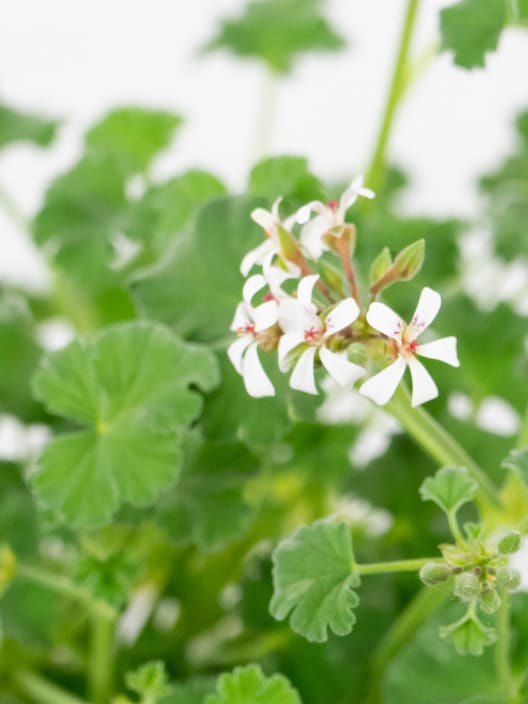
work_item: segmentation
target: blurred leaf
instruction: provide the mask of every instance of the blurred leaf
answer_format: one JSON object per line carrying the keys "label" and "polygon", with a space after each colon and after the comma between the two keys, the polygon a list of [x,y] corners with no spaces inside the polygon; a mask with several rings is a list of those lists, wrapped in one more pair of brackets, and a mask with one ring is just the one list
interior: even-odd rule
{"label": "blurred leaf", "polygon": [[183,544],[194,543],[203,551],[214,552],[241,536],[247,527],[253,513],[244,499],[244,484],[255,472],[258,467],[258,460],[241,444],[218,445],[213,443],[203,444],[196,438],[194,446],[188,447],[182,475],[177,488],[161,499],[157,513],[157,520],[173,541]]}
{"label": "blurred leaf", "polygon": [[73,578],[75,582],[82,586],[95,597],[115,607],[119,608],[125,604],[134,578],[137,572],[137,567],[127,553],[113,555],[105,559],[89,555],[82,556],[76,564]]}
{"label": "blurred leaf", "polygon": [[471,501],[477,489],[477,483],[470,477],[465,468],[444,467],[437,471],[435,475],[426,479],[422,484],[420,490],[420,494],[423,500],[433,501],[447,514],[458,511],[461,506]]}
{"label": "blurred leaf", "polygon": [[54,140],[59,123],[55,121],[46,119],[36,115],[19,111],[12,108],[4,104],[0,104],[0,148],[9,143],[24,142],[30,142],[42,147],[49,146]]}
{"label": "blurred leaf", "polygon": [[360,585],[360,578],[354,570],[355,561],[352,546],[350,526],[344,523],[337,523],[324,520],[300,528],[289,538],[280,542],[273,554],[273,571],[274,593],[270,606],[271,614],[278,620],[284,620],[291,612],[290,623],[291,628],[311,641],[321,642],[326,641],[328,629],[341,636],[351,632],[356,619],[353,611],[360,602],[354,589]]}
{"label": "blurred leaf", "polygon": [[241,298],[243,279],[239,271],[240,263],[245,253],[262,241],[262,231],[250,218],[251,211],[263,202],[259,200],[241,197],[219,199],[205,205],[198,215],[195,225],[179,240],[170,260],[150,275],[138,281],[134,288],[134,297],[142,314],[146,317],[169,324],[182,336],[195,340],[209,342],[229,337],[229,327],[237,304]]}
{"label": "blurred leaf", "polygon": [[86,138],[87,154],[101,154],[112,159],[126,175],[130,175],[145,171],[154,156],[169,145],[175,131],[183,122],[181,116],[167,112],[150,110],[134,107],[127,107],[114,110],[88,131]]}
{"label": "blurred leaf", "polygon": [[325,200],[325,189],[317,177],[310,172],[308,160],[302,157],[292,156],[268,157],[257,163],[251,171],[249,178],[249,187],[250,191],[274,201],[280,195],[285,202],[281,207],[285,209],[288,216],[288,209],[292,211],[311,200]]}
{"label": "blurred leaf", "polygon": [[217,370],[214,358],[205,350],[183,345],[164,327],[145,323],[131,323],[108,329],[89,343],[73,342],[64,349],[49,356],[40,367],[34,382],[36,396],[46,403],[51,412],[72,418],[85,428],[57,437],[45,449],[39,459],[39,470],[33,477],[33,485],[38,496],[49,507],[73,526],[92,527],[106,523],[124,500],[139,506],[151,503],[163,488],[176,480],[180,472],[182,435],[184,427],[200,413],[201,397],[187,386],[196,385],[205,391],[217,384]]}
{"label": "blurred leaf", "polygon": [[507,18],[506,7],[504,0],[463,0],[442,10],[440,22],[443,48],[454,50],[454,63],[465,68],[484,67],[486,53],[495,51]]}
{"label": "blurred leaf", "polygon": [[322,0],[251,0],[244,13],[239,18],[222,21],[218,32],[205,47],[205,51],[225,49],[238,56],[246,58],[255,58],[262,61],[273,71],[279,74],[289,73],[298,57],[305,53],[315,51],[338,51],[346,45],[343,39],[320,14]]}
{"label": "blurred leaf", "polygon": [[203,704],[207,695],[214,691],[214,680],[211,678],[199,677],[201,678],[195,678],[183,684],[179,684],[172,686],[169,693],[160,700],[160,704]]}
{"label": "blurred leaf", "polygon": [[528,447],[517,450],[511,450],[508,456],[503,461],[501,467],[517,472],[524,483],[528,486]]}
{"label": "blurred leaf", "polygon": [[268,678],[263,673],[260,667],[256,665],[236,668],[232,673],[221,675],[218,680],[216,693],[208,695],[205,700],[205,704],[300,704],[299,697],[286,678],[281,675],[276,674]]}
{"label": "blurred leaf", "polygon": [[126,683],[128,688],[141,696],[142,700],[154,703],[162,696],[167,693],[168,687],[168,680],[164,663],[160,661],[153,661],[144,664],[134,671],[126,674]]}
{"label": "blurred leaf", "polygon": [[12,548],[19,557],[33,557],[37,552],[38,547],[39,527],[36,510],[33,499],[28,490],[19,467],[13,464],[0,463],[0,543],[5,542]]}

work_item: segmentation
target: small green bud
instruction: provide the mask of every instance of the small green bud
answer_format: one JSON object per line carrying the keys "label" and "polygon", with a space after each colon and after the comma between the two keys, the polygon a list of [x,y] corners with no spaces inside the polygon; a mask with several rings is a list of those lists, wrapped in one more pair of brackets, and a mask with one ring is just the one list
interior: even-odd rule
{"label": "small green bud", "polygon": [[345,297],[343,285],[343,280],[340,272],[332,265],[321,259],[319,262],[319,271],[323,280],[330,288],[338,293],[341,297]]}
{"label": "small green bud", "polygon": [[300,247],[296,239],[282,226],[278,225],[277,230],[281,253],[284,258],[288,261],[299,264],[299,262],[304,260]]}
{"label": "small green bud", "polygon": [[478,540],[482,532],[482,526],[480,523],[470,522],[466,522],[463,527],[468,540],[471,541]]}
{"label": "small green bud", "polygon": [[433,586],[447,580],[452,573],[451,567],[444,563],[427,562],[421,569],[419,575],[423,583],[428,586]]}
{"label": "small green bud", "polygon": [[463,572],[455,578],[454,595],[463,602],[469,602],[479,595],[480,591],[480,581],[478,577],[471,573],[467,572]]}
{"label": "small green bud", "polygon": [[394,262],[393,267],[395,274],[395,278],[401,280],[408,280],[413,278],[419,271],[423,265],[425,250],[425,240],[421,239],[404,248],[397,256]]}
{"label": "small green bud", "polygon": [[507,567],[502,567],[497,570],[496,577],[496,586],[499,591],[503,590],[512,591],[518,588],[521,582],[521,576],[518,570]]}
{"label": "small green bud", "polygon": [[498,545],[498,551],[503,555],[507,555],[515,553],[520,549],[521,545],[521,534],[517,531],[511,531],[504,536],[500,541]]}
{"label": "small green bud", "polygon": [[495,613],[500,607],[501,603],[501,599],[497,591],[493,588],[485,588],[481,593],[479,601],[480,608],[486,613],[491,614]]}
{"label": "small green bud", "polygon": [[381,279],[388,271],[392,265],[392,258],[388,247],[384,247],[371,264],[369,275],[369,284],[372,285]]}
{"label": "small green bud", "polygon": [[347,349],[347,354],[348,360],[352,362],[361,366],[365,366],[368,360],[368,356],[366,348],[363,343],[356,342],[349,345]]}

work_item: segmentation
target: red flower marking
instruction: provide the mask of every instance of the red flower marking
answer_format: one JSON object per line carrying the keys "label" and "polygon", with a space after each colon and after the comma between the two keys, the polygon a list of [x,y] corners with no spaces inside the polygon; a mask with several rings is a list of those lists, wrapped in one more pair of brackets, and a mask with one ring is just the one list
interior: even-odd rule
{"label": "red flower marking", "polygon": [[416,354],[417,349],[419,344],[417,340],[413,340],[409,342],[407,342],[405,347],[405,351],[410,354]]}
{"label": "red flower marking", "polygon": [[275,298],[270,290],[267,293],[262,296],[262,300],[265,302],[274,301],[275,299]]}
{"label": "red flower marking", "polygon": [[238,335],[247,334],[255,335],[256,333],[255,329],[255,325],[251,323],[243,326],[239,327],[236,331]]}
{"label": "red flower marking", "polygon": [[327,205],[331,210],[335,211],[337,208],[339,204],[339,201],[337,200],[332,200],[328,202]]}
{"label": "red flower marking", "polygon": [[321,335],[321,332],[313,327],[311,327],[311,328],[305,331],[304,334],[304,340],[307,342],[314,342],[318,341]]}

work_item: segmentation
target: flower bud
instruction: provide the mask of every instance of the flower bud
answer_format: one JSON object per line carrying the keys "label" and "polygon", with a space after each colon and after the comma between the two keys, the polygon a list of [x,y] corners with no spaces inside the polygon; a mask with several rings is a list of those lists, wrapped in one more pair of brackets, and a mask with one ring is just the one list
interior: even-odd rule
{"label": "flower bud", "polygon": [[324,260],[319,260],[319,271],[324,282],[333,290],[337,292],[343,299],[345,296],[343,285],[343,280],[340,271]]}
{"label": "flower bud", "polygon": [[496,577],[496,586],[498,590],[514,591],[520,586],[521,578],[519,571],[508,567],[502,567],[497,570]]}
{"label": "flower bud", "polygon": [[361,366],[365,366],[368,360],[368,356],[366,348],[363,343],[356,342],[349,345],[347,349],[347,354],[348,360],[352,362]]}
{"label": "flower bud", "polygon": [[423,265],[425,250],[425,240],[421,239],[404,248],[397,256],[394,262],[393,267],[395,274],[395,278],[401,280],[408,280],[413,278],[419,271]]}
{"label": "flower bud", "polygon": [[463,572],[455,578],[454,595],[462,601],[467,602],[472,601],[480,592],[480,582],[477,576],[468,572]]}
{"label": "flower bud", "polygon": [[372,263],[369,274],[369,282],[371,286],[384,277],[392,265],[392,258],[388,247],[384,247]]}
{"label": "flower bud", "polygon": [[481,593],[479,601],[480,608],[486,613],[491,614],[495,613],[500,607],[501,603],[501,599],[497,591],[493,588],[485,588]]}
{"label": "flower bud", "polygon": [[520,549],[521,545],[521,534],[517,531],[511,531],[504,536],[500,541],[498,545],[498,551],[503,555],[507,555],[515,553]]}
{"label": "flower bud", "polygon": [[427,562],[421,569],[419,575],[423,583],[428,586],[433,586],[447,580],[452,572],[449,566],[444,563]]}

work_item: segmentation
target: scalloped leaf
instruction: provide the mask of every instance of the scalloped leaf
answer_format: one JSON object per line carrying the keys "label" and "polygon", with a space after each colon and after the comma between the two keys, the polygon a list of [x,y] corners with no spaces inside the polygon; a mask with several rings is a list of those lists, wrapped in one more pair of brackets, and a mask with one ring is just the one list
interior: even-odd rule
{"label": "scalloped leaf", "polygon": [[270,677],[266,677],[258,665],[251,665],[244,667],[237,667],[233,672],[221,675],[218,680],[216,693],[208,695],[205,700],[205,704],[300,704],[299,695],[284,676],[275,674]]}
{"label": "scalloped leaf", "polygon": [[278,620],[283,620],[290,616],[290,625],[295,632],[301,634],[310,641],[321,642],[328,640],[328,628],[337,635],[345,635],[351,632],[356,620],[353,611],[359,603],[359,598],[354,589],[360,585],[360,576],[354,571],[355,561],[349,524],[323,520],[300,528],[289,538],[280,542],[273,554],[273,574],[274,592],[270,606],[271,615]]}
{"label": "scalloped leaf", "polygon": [[465,468],[453,467],[444,467],[437,471],[435,475],[424,480],[420,488],[420,495],[424,501],[433,501],[446,513],[456,512],[463,505],[471,501],[477,489],[477,484],[469,475]]}
{"label": "scalloped leaf", "polygon": [[105,524],[125,501],[141,507],[152,503],[162,490],[178,478],[182,459],[182,441],[185,428],[200,413],[202,402],[200,395],[188,387],[195,386],[206,392],[218,383],[218,371],[215,358],[209,351],[182,343],[165,327],[150,323],[135,322],[109,328],[90,342],[74,341],[65,348],[48,356],[41,365],[34,380],[35,395],[54,413],[74,420],[81,426],[80,430],[58,436],[42,452],[32,481],[35,491],[42,502],[71,525],[87,528]]}

